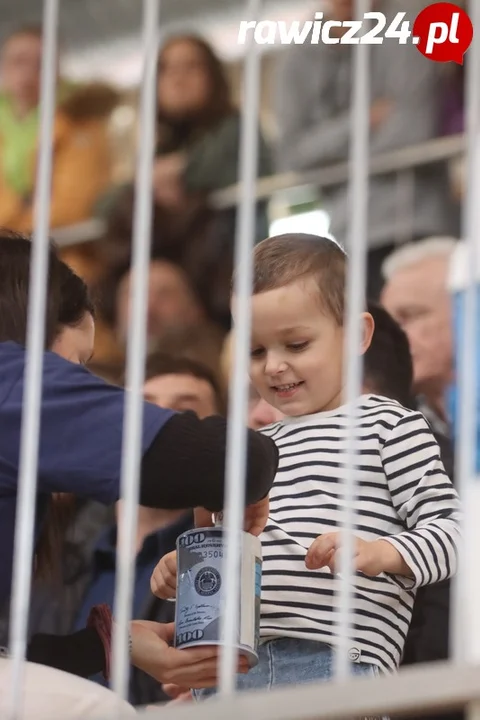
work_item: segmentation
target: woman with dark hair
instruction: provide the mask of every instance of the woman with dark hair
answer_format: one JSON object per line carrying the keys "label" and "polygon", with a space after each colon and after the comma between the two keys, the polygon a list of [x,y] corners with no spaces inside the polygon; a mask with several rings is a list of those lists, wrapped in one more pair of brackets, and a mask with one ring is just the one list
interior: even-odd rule
{"label": "woman with dark hair", "polygon": [[[158,65],[157,155],[155,164],[153,182],[155,198],[158,205],[180,207],[189,194],[209,192],[235,183],[238,178],[238,161],[240,138],[240,115],[232,100],[230,88],[224,67],[209,44],[195,35],[180,35],[169,38],[159,54]],[[270,171],[270,159],[268,150],[261,136],[258,174],[263,175]]]}
{"label": "woman with dark hair", "polygon": [[[93,376],[82,365],[93,348],[93,314],[83,282],[63,265],[51,247],[46,308],[46,351],[44,357],[37,495],[36,549],[40,549],[47,511],[52,495],[68,494],[112,504],[119,500],[125,392]],[[144,402],[143,412],[140,502],[144,506],[171,509],[203,506],[205,515],[223,509],[226,425],[224,418],[214,417],[199,420],[194,413],[176,413]],[[28,239],[7,235],[0,236],[0,488],[0,603],[7,603],[10,596],[22,412],[31,245]],[[30,641],[28,659],[85,676],[108,670],[110,653],[111,617],[97,611],[93,613],[87,629],[68,637],[36,636]],[[213,682],[215,659],[209,651],[198,657],[196,669],[188,667],[189,658],[166,645],[171,629],[134,622],[132,626],[132,662],[161,681],[176,674],[209,674]],[[251,533],[260,534],[268,515],[268,492],[273,482],[279,455],[273,442],[251,431],[248,437],[248,460],[245,526]],[[41,571],[41,555],[36,554],[36,570]]]}
{"label": "woman with dark hair", "polygon": [[[197,35],[178,35],[169,38],[162,47],[158,57],[157,110],[157,143],[152,182],[154,207],[152,247],[166,258],[182,265],[192,279],[214,319],[229,327],[229,283],[232,269],[236,214],[236,208],[218,211],[209,206],[208,194],[238,182],[239,177],[240,115],[233,101],[226,71],[211,46]],[[121,244],[125,250],[121,261],[129,258],[132,224],[133,188],[129,188],[127,201],[123,195],[116,203],[108,224],[112,258],[120,260]],[[258,176],[265,176],[272,172],[270,152],[259,129],[259,147]],[[268,235],[266,203],[258,202],[256,235],[259,240]]]}

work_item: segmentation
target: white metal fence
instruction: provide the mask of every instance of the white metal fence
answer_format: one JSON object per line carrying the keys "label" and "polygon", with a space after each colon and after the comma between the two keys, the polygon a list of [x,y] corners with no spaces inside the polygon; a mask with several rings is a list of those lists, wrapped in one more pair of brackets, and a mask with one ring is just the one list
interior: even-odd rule
{"label": "white metal fence", "polygon": [[[355,232],[348,282],[347,358],[358,357],[348,348],[358,346],[359,326],[356,310],[363,292],[367,228],[367,175],[409,170],[414,166],[458,155],[465,147],[464,138],[453,137],[377,157],[368,168],[368,46],[359,44],[355,49],[355,79],[352,106],[352,154],[350,162],[304,176],[288,175],[255,182],[257,113],[259,86],[259,59],[254,47],[247,53],[242,138],[240,151],[241,183],[216,195],[213,202],[220,207],[240,201],[239,224],[236,243],[236,259],[239,305],[234,367],[226,481],[228,545],[225,569],[230,598],[223,628],[227,643],[221,659],[221,695],[205,704],[168,706],[151,712],[153,717],[183,718],[283,720],[402,714],[467,705],[471,715],[480,716],[480,669],[469,660],[478,661],[480,637],[460,620],[480,614],[478,597],[465,596],[466,577],[480,576],[474,547],[464,554],[457,584],[453,646],[457,649],[454,662],[406,669],[389,678],[348,680],[346,653],[340,653],[337,682],[234,696],[234,638],[236,631],[236,595],[238,588],[236,530],[241,527],[241,501],[244,479],[246,401],[244,381],[247,367],[250,326],[251,251],[253,234],[253,210],[255,197],[270,197],[274,191],[304,184],[324,186],[349,178],[354,193],[350,219]],[[50,138],[53,121],[58,0],[44,0],[45,53],[43,57],[41,154],[38,169],[36,222],[28,337],[26,389],[22,433],[10,646],[13,654],[12,719],[20,716],[33,539],[43,344],[43,314],[45,305],[49,194],[51,170]],[[143,46],[146,50],[141,105],[141,147],[138,162],[133,251],[134,276],[132,301],[133,313],[128,342],[127,379],[131,392],[125,419],[125,448],[122,473],[125,533],[120,547],[115,610],[119,621],[114,644],[113,687],[120,696],[127,697],[127,624],[132,608],[132,553],[139,475],[140,400],[145,358],[145,295],[150,221],[150,182],[153,147],[155,91],[154,87],[158,16],[162,14],[159,0],[143,0]],[[474,373],[475,269],[480,267],[476,233],[479,190],[479,95],[480,45],[475,37],[468,56],[468,190],[465,237],[469,244],[472,270],[469,315],[465,330],[465,365],[461,368],[464,408],[462,415],[463,440],[458,449],[460,487],[471,502],[466,515],[466,536],[479,508],[470,492],[474,484],[474,406],[471,401]],[[349,625],[351,562],[347,542],[343,556],[341,632],[346,636]],[[346,364],[346,383],[350,399],[359,394],[361,367],[359,358]],[[355,460],[352,441],[345,463],[345,484],[353,497]],[[475,28],[480,26],[480,2],[471,0],[470,13]],[[255,18],[260,6],[259,0],[249,0],[248,18]],[[345,531],[350,538],[354,511],[353,506],[345,519]],[[370,0],[356,0],[358,16],[369,9]],[[79,241],[78,229],[64,230],[64,243],[69,235]],[[93,239],[100,226],[86,225]],[[355,423],[352,417],[351,438],[355,436]],[[62,231],[56,237],[62,245]]]}

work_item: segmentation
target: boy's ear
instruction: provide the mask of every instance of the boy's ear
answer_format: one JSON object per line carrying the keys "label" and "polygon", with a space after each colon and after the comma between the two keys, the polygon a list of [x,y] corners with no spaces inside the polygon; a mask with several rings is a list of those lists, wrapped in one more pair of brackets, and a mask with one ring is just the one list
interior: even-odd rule
{"label": "boy's ear", "polygon": [[370,313],[366,312],[361,315],[363,330],[362,334],[362,338],[360,350],[360,354],[365,354],[371,344],[375,327],[373,316]]}

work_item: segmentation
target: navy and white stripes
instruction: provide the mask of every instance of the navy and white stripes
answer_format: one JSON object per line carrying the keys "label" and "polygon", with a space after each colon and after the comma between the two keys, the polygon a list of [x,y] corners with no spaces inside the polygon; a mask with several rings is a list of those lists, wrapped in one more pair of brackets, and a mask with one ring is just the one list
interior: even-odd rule
{"label": "navy and white stripes", "polygon": [[[383,574],[373,579],[357,572],[353,604],[354,643],[352,653],[359,661],[372,663],[387,671],[398,667],[411,617],[416,587],[449,578],[456,571],[456,547],[459,535],[459,499],[442,465],[437,444],[423,416],[385,398],[369,395],[359,399],[359,453],[355,507],[356,515],[355,534],[365,540],[386,539],[394,545],[412,571],[414,579]],[[342,518],[342,460],[347,440],[347,408],[298,418],[288,418],[261,431],[274,439],[280,450],[279,470],[270,495],[270,518],[262,538],[264,562],[263,568],[261,634],[263,638],[285,636],[313,639],[334,645],[338,615],[336,597],[339,581],[328,569],[308,571],[304,562],[307,549],[318,535],[337,530]]]}

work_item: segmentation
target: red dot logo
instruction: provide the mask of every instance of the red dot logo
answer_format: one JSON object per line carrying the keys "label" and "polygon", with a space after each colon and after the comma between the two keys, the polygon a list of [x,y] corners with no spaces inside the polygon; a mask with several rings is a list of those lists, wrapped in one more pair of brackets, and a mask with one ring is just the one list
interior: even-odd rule
{"label": "red dot logo", "polygon": [[473,25],[467,13],[456,4],[447,2],[438,2],[427,7],[418,14],[413,26],[413,40],[420,52],[427,58],[437,62],[447,62],[452,61],[463,66],[463,57],[473,40]]}

